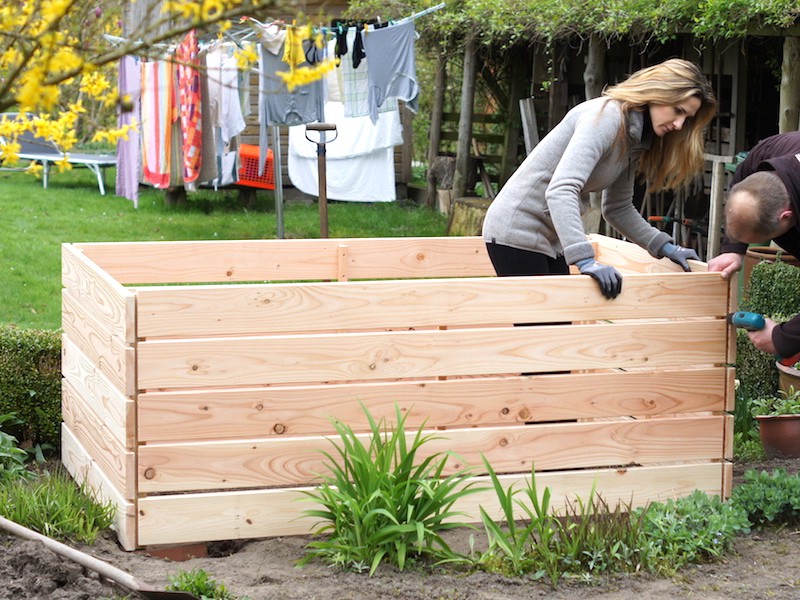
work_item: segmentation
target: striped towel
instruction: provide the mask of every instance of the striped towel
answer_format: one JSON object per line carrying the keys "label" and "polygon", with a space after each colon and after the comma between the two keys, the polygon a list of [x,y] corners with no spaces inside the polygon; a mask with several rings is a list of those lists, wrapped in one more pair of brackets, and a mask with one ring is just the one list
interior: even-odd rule
{"label": "striped towel", "polygon": [[143,179],[158,188],[168,188],[170,183],[171,135],[171,126],[174,109],[173,64],[168,61],[150,61],[142,63],[141,92],[141,135]]}

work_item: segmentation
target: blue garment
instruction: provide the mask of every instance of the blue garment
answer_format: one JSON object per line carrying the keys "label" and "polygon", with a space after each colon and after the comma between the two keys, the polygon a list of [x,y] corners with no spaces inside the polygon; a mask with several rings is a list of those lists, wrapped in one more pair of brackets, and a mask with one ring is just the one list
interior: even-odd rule
{"label": "blue garment", "polygon": [[[282,60],[283,53],[282,49],[277,56],[260,44],[259,115],[259,157],[266,157],[268,127],[274,125],[294,126],[324,120],[324,84],[322,79],[306,85],[296,87],[290,94],[284,81],[277,76],[277,72],[289,72],[290,66]],[[265,161],[259,159],[259,175],[263,175]]]}
{"label": "blue garment", "polygon": [[403,23],[369,31],[364,38],[364,46],[368,63],[369,89],[368,103],[369,103],[371,122],[376,123],[378,119],[378,109],[388,98],[395,97],[405,102],[409,109],[416,113],[419,102],[419,86],[416,79],[415,52],[416,31],[414,21],[410,20]]}

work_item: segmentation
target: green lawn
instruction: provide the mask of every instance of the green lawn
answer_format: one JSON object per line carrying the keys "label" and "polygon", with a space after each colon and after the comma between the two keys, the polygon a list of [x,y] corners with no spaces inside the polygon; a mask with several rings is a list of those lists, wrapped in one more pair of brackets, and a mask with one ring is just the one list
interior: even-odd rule
{"label": "green lawn", "polygon": [[[40,180],[23,173],[0,170],[0,322],[27,328],[58,329],[61,325],[60,245],[67,242],[178,240],[229,239],[270,239],[276,237],[277,225],[272,192],[258,191],[256,206],[249,210],[242,207],[237,191],[216,192],[205,190],[191,195],[184,207],[165,207],[162,192],[148,189],[141,191],[138,210],[128,200],[113,195],[114,171],[108,170],[105,183],[113,192],[105,197],[99,194],[94,176],[83,168],[68,172],[51,174],[48,190],[43,190]],[[446,220],[438,212],[397,202],[371,204],[332,202],[328,206],[329,237],[372,237],[437,236],[445,234]],[[319,212],[317,204],[286,203],[284,211],[285,238],[319,238]]]}

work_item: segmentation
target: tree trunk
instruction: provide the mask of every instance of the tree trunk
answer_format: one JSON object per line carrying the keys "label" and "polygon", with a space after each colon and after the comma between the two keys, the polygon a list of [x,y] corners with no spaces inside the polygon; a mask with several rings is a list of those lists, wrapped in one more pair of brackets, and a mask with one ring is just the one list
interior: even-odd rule
{"label": "tree trunk", "polygon": [[466,190],[467,172],[471,145],[475,86],[476,77],[477,45],[474,37],[470,36],[466,44],[464,55],[461,104],[456,157],[456,167],[453,185],[453,197],[461,197],[465,195]]}
{"label": "tree trunk", "polygon": [[448,221],[447,231],[447,235],[452,236],[477,236],[481,235],[484,218],[491,200],[482,198],[470,197],[458,198],[454,201],[450,211],[450,217]]}
{"label": "tree trunk", "polygon": [[787,36],[784,40],[780,91],[779,134],[791,131],[797,131],[800,127],[800,38]]}
{"label": "tree trunk", "polygon": [[[604,42],[599,36],[592,36],[589,41],[584,77],[586,100],[599,97],[606,83],[605,66],[606,47]],[[590,195],[590,208],[583,216],[584,229],[589,233],[596,233],[600,232],[601,216],[601,205],[602,193],[593,191]]]}
{"label": "tree trunk", "polygon": [[436,177],[433,171],[433,165],[438,155],[441,138],[442,117],[444,106],[444,101],[446,82],[446,71],[447,61],[445,53],[441,51],[437,58],[437,63],[435,81],[435,94],[431,114],[428,159],[427,185],[425,205],[432,208],[436,205],[437,196],[436,189]]}
{"label": "tree trunk", "polygon": [[605,70],[606,44],[599,36],[592,35],[589,41],[588,52],[586,62],[586,66],[583,77],[585,85],[585,94],[587,100],[593,98],[599,97],[606,83]]}

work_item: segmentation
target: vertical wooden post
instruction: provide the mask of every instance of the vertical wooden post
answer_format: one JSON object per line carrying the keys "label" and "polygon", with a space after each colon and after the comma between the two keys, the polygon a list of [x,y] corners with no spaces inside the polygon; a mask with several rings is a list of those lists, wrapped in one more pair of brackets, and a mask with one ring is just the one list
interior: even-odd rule
{"label": "vertical wooden post", "polygon": [[425,205],[430,208],[436,206],[437,197],[436,178],[433,172],[433,165],[438,155],[441,138],[442,117],[443,113],[446,82],[446,70],[447,62],[445,53],[443,51],[438,54],[435,81],[435,94],[431,113],[428,156],[427,155],[428,168],[426,177],[427,185]]}
{"label": "vertical wooden post", "polygon": [[472,134],[473,112],[476,74],[477,48],[477,43],[473,35],[467,39],[464,54],[464,61],[462,85],[462,92],[456,158],[456,165],[453,184],[453,198],[463,197],[465,194]]}
{"label": "vertical wooden post", "polygon": [[[585,86],[585,95],[587,100],[599,97],[606,82],[605,69],[605,43],[599,36],[593,35],[589,41],[585,68],[583,77]],[[584,227],[587,233],[599,233],[602,216],[601,211],[602,192],[591,192],[590,197],[590,209],[583,217]]]}
{"label": "vertical wooden post", "polygon": [[779,133],[795,131],[800,127],[800,109],[798,105],[800,97],[800,38],[787,36],[784,40],[781,74],[779,120]]}
{"label": "vertical wooden post", "polygon": [[705,159],[712,162],[712,175],[710,199],[708,234],[707,251],[705,259],[707,261],[719,254],[721,238],[723,201],[724,192],[725,164],[734,161],[734,156],[723,156],[706,154]]}
{"label": "vertical wooden post", "polygon": [[505,133],[502,160],[500,168],[500,186],[504,184],[513,173],[518,165],[517,154],[522,126],[522,121],[520,111],[520,104],[525,88],[529,86],[527,78],[528,73],[525,67],[527,57],[522,56],[520,50],[513,48],[511,52],[512,70],[512,77],[507,106],[509,125]]}

